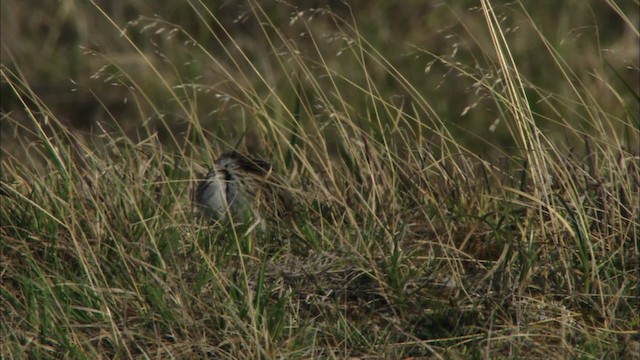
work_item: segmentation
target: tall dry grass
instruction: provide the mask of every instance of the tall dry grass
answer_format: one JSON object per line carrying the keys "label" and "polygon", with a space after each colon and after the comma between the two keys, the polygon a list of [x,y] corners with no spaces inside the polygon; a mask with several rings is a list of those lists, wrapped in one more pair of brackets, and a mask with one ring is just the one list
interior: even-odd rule
{"label": "tall dry grass", "polygon": [[[18,46],[3,37],[2,198],[2,352],[9,358],[77,357],[356,358],[637,357],[640,171],[637,85],[629,81],[624,59],[637,75],[637,57],[607,58],[603,46],[575,35],[603,40],[606,33],[584,31],[575,24],[559,24],[561,41],[550,37],[548,14],[516,2],[505,6],[482,0],[479,7],[418,5],[382,7],[384,11],[408,14],[408,25],[392,21],[371,24],[366,18],[380,11],[343,7],[296,8],[292,4],[248,2],[238,9],[188,0],[171,19],[145,15],[127,21],[124,8],[61,1],[68,13],[88,13],[100,29],[119,35],[108,49],[71,36],[94,65],[93,81],[110,85],[93,89],[88,124],[79,122],[33,82],[33,71],[18,55]],[[189,195],[196,179],[220,151],[234,148],[264,157],[286,178],[297,201],[292,223],[271,223],[266,232],[202,222],[193,211]],[[446,44],[437,49],[374,36],[444,14],[456,20],[424,39]],[[639,36],[632,16],[606,1],[616,19],[635,40]],[[578,14],[587,25],[600,20],[581,7],[563,10],[553,18],[573,22]],[[58,15],[77,30],[82,20]],[[133,2],[129,6],[143,13],[145,5]],[[87,92],[88,83],[77,82],[79,92]],[[424,11],[411,17],[411,6]]]}

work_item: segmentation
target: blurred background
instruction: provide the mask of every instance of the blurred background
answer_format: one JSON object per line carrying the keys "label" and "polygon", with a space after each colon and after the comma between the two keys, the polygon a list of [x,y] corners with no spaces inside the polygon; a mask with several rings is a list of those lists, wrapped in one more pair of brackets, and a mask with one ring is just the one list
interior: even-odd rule
{"label": "blurred background", "polygon": [[[251,1],[158,1],[4,0],[1,4],[2,48],[1,121],[3,156],[13,151],[11,144],[26,137],[39,115],[25,111],[37,97],[60,120],[87,137],[103,130],[121,130],[135,138],[143,125],[165,142],[171,133],[181,134],[193,119],[220,137],[239,138],[250,116],[234,107],[247,99],[237,95],[238,88],[251,89],[257,100],[267,102],[278,96],[284,103],[273,106],[273,116],[282,115],[277,106],[295,107],[295,87],[291,81],[301,57],[325,88],[308,91],[332,93],[331,83],[323,81],[328,67],[352,84],[372,82],[382,97],[411,113],[412,97],[396,78],[403,77],[429,102],[433,116],[437,116],[463,145],[480,150],[485,148],[476,136],[508,149],[514,143],[501,120],[501,108],[478,82],[497,77],[496,54],[478,1],[405,0],[401,1],[261,1],[258,11]],[[594,100],[594,110],[614,120],[638,115],[638,1],[547,0],[535,2],[493,2],[494,9],[521,75],[525,81],[529,103],[541,128],[562,138],[568,135],[563,131],[567,126],[590,131],[581,96]],[[362,92],[345,92],[336,96],[354,108],[347,110],[366,122],[370,106]],[[359,56],[349,52],[349,41],[366,41],[377,55]],[[300,117],[303,122],[321,121],[323,113],[310,111]],[[6,78],[19,79],[22,89]],[[371,59],[384,59],[386,64]]]}

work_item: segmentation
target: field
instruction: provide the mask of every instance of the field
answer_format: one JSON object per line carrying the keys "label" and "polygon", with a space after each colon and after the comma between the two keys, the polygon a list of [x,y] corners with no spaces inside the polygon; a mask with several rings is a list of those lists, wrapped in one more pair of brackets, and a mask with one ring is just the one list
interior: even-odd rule
{"label": "field", "polygon": [[[2,1],[0,203],[0,350],[4,359],[40,358],[405,359],[640,359],[640,96],[639,1],[491,1],[222,1],[8,1]],[[266,225],[218,223],[202,217],[192,203],[194,187],[220,153],[234,149],[271,162],[295,200],[291,217],[266,219]]]}

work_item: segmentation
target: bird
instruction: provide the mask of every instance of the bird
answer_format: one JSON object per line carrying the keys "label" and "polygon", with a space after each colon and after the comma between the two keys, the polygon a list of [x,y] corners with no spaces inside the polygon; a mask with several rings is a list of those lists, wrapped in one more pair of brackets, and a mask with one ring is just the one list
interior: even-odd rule
{"label": "bird", "polygon": [[279,219],[289,215],[293,202],[290,189],[279,175],[275,173],[273,167],[269,162],[235,151],[230,151],[222,154],[217,158],[208,173],[198,182],[194,195],[194,200],[204,216],[222,223],[242,224],[246,221],[260,222],[264,230],[264,218]]}

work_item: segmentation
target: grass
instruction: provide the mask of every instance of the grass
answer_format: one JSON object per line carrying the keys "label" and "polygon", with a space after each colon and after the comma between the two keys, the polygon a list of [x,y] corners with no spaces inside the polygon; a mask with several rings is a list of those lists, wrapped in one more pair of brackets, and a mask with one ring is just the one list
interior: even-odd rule
{"label": "grass", "polygon": [[[240,7],[209,7],[197,0],[163,10],[172,15],[122,20],[123,13],[91,3],[61,2],[75,17],[56,11],[51,24],[64,23],[70,34],[42,44],[43,54],[68,40],[73,50],[85,49],[59,73],[68,75],[93,69],[93,83],[78,75],[76,103],[88,118],[77,120],[65,99],[45,95],[37,80],[39,57],[30,64],[13,40],[3,36],[2,83],[1,308],[1,350],[6,358],[303,358],[632,358],[640,356],[639,276],[640,178],[637,59],[602,56],[618,43],[598,25],[622,24],[637,48],[638,31],[633,16],[610,1],[598,5],[615,13],[616,20],[591,17],[586,6],[545,14],[518,3],[499,5],[484,0],[479,7],[419,5],[375,8],[294,8],[291,4],[247,2]],[[288,182],[297,201],[293,221],[269,224],[267,231],[209,224],[194,215],[190,198],[196,179],[221,151],[234,148],[265,157]],[[384,37],[386,31],[415,28],[426,17],[442,30],[410,46]],[[408,25],[392,21],[368,22],[378,11],[405,14]],[[81,19],[91,19],[100,31],[93,44],[84,40]],[[133,1],[128,6],[144,14],[144,6]],[[597,30],[586,32],[576,17]],[[434,19],[447,14],[448,24]],[[109,42],[99,36],[117,34]],[[557,33],[548,31],[557,20]]]}

